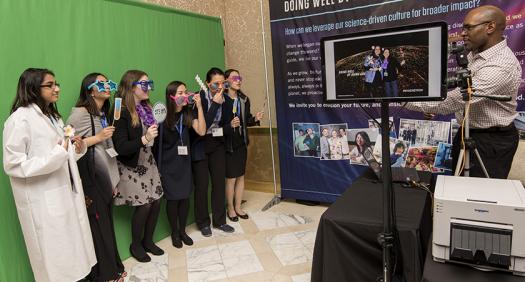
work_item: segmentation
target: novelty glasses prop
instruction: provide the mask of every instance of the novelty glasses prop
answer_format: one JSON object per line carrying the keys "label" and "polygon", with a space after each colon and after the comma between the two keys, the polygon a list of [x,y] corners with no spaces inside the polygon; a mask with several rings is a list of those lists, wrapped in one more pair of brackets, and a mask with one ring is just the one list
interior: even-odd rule
{"label": "novelty glasses prop", "polygon": [[146,92],[146,91],[150,90],[154,90],[154,82],[151,80],[142,80],[140,81],[134,82],[133,85],[140,85],[141,89]]}
{"label": "novelty glasses prop", "polygon": [[117,83],[116,83],[111,80],[106,81],[102,81],[96,80],[96,81],[89,85],[87,88],[89,90],[96,86],[99,93],[100,92],[105,92],[105,86],[108,85],[110,91],[116,91],[117,89]]}
{"label": "novelty glasses prop", "polygon": [[185,94],[179,95],[178,96],[170,95],[170,98],[175,102],[177,106],[182,106],[188,104],[194,104],[195,102],[194,97],[200,94],[196,93],[186,92]]}
{"label": "novelty glasses prop", "polygon": [[217,92],[218,90],[222,88],[226,90],[230,88],[230,83],[226,80],[227,81],[219,82],[210,83],[210,88],[213,92]]}
{"label": "novelty glasses prop", "polygon": [[240,76],[230,76],[228,79],[234,82],[242,82],[242,77]]}

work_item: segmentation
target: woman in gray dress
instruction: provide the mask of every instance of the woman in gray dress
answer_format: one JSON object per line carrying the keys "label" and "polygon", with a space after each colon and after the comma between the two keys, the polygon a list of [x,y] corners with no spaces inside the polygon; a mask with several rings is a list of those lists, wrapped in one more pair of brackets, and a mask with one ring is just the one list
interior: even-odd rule
{"label": "woman in gray dress", "polygon": [[160,177],[151,147],[158,134],[157,125],[153,117],[152,110],[149,100],[149,94],[153,87],[153,83],[145,72],[137,70],[129,70],[123,76],[118,87],[118,91],[116,95],[122,98],[122,107],[120,119],[115,121],[115,131],[112,138],[116,151],[120,176],[120,180],[117,186],[117,193],[115,199],[115,205],[128,205],[136,208],[132,219],[132,242],[130,246],[130,252],[139,262],[147,262],[152,259],[146,252],[156,255],[161,255],[165,252],[153,243],[153,236],[160,210],[160,199],[163,195]]}
{"label": "woman in gray dress", "polygon": [[112,214],[112,202],[115,188],[120,178],[111,138],[115,128],[109,125],[107,115],[109,111],[111,91],[116,89],[116,84],[106,78],[102,73],[90,73],[83,79],[78,100],[68,120],[68,124],[72,125],[75,129],[77,135],[84,136],[89,150],[78,162],[79,171],[83,184],[88,214],[97,260],[97,264],[93,267],[88,279],[92,281],[106,281],[111,280],[122,281],[126,274],[117,249]]}

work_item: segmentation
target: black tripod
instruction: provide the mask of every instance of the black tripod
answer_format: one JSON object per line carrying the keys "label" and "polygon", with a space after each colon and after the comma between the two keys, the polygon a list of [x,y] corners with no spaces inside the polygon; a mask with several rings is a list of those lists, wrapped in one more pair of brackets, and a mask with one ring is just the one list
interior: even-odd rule
{"label": "black tripod", "polygon": [[382,167],[383,197],[383,232],[378,235],[378,242],[382,245],[383,253],[382,276],[377,279],[377,281],[388,282],[392,282],[393,271],[395,271],[392,264],[393,260],[393,255],[395,244],[395,230],[396,230],[394,217],[395,215],[393,208],[394,195],[392,187],[390,148],[389,134],[390,130],[389,117],[389,105],[387,101],[381,101],[381,125]]}

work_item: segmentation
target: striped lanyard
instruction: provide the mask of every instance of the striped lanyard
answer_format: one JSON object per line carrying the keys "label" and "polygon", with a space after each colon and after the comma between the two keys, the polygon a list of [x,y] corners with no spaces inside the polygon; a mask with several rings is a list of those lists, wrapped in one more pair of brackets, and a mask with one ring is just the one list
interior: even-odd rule
{"label": "striped lanyard", "polygon": [[183,128],[184,130],[183,121],[183,115],[182,112],[180,117],[179,118],[179,122],[178,120],[179,125],[174,127],[176,128],[176,129],[179,134],[180,139],[181,143],[181,146],[184,146],[183,141]]}
{"label": "striped lanyard", "polygon": [[[218,123],[221,119],[222,113],[221,108],[222,110],[222,103],[219,107],[219,110],[218,110],[214,119],[214,123]],[[209,90],[208,92],[207,90],[206,95],[205,94],[208,104],[208,111],[211,108],[212,100],[213,97],[212,96]]]}
{"label": "striped lanyard", "polygon": [[104,113],[102,111],[100,119],[102,128],[106,128],[108,126],[107,119]]}

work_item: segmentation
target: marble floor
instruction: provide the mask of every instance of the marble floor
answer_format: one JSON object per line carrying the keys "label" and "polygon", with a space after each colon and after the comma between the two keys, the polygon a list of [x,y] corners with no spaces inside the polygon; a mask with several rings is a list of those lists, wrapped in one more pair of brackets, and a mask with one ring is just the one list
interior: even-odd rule
{"label": "marble floor", "polygon": [[152,256],[152,262],[146,263],[139,263],[133,258],[127,259],[124,263],[128,272],[127,281],[134,282],[145,281],[149,282],[172,281],[183,282],[206,281],[247,281],[251,282],[264,281],[282,281],[299,282],[310,281],[310,277],[313,249],[317,227],[321,214],[326,210],[327,206],[307,206],[288,201],[284,201],[264,212],[260,210],[272,199],[273,194],[246,190],[244,198],[247,202],[243,206],[244,210],[250,215],[250,219],[237,222],[229,222],[237,231],[231,235],[212,228],[213,235],[207,238],[202,236],[194,224],[187,227],[187,232],[195,243],[192,247],[185,246],[181,249],[174,248],[169,237],[157,244],[166,251],[165,255],[157,257]]}

